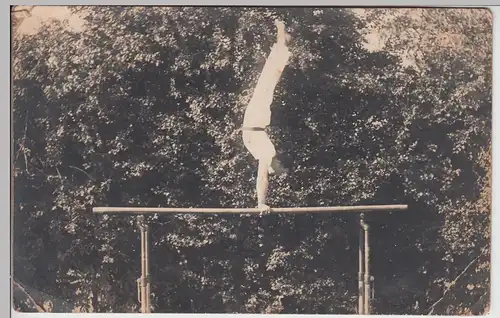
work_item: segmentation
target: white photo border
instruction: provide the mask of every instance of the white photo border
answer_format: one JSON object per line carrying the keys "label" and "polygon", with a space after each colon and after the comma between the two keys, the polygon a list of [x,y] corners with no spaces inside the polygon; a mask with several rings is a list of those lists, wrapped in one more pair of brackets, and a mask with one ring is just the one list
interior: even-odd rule
{"label": "white photo border", "polygon": [[[442,0],[438,1],[422,0],[415,1],[379,0],[342,0],[332,1],[318,0],[305,2],[300,1],[268,0],[241,1],[236,0],[230,1],[213,1],[191,0],[186,2],[181,0],[135,2],[137,1],[102,1],[96,0],[74,1],[38,1],[34,3],[28,3],[17,0],[5,5],[9,15],[5,20],[2,32],[3,43],[11,42],[10,5],[156,5],[208,5],[212,6],[227,5],[241,6],[245,5],[256,6],[262,5],[269,6],[366,6],[364,7],[379,6],[433,7],[440,6],[489,7],[493,14],[493,46],[493,78],[500,79],[500,50],[496,48],[500,43],[500,25],[497,20],[500,16],[500,7],[496,6],[494,1],[484,1],[474,2],[462,0]],[[0,170],[1,177],[7,190],[1,192],[3,207],[0,222],[5,228],[0,234],[1,249],[9,255],[9,261],[1,261],[1,279],[0,315],[4,317],[10,316],[15,317],[28,317],[34,315],[38,318],[52,318],[69,315],[73,317],[87,316],[91,314],[82,314],[20,313],[13,310],[12,305],[12,285],[11,276],[12,264],[11,243],[12,238],[11,234],[12,192],[12,173],[11,160],[12,153],[11,130],[11,75],[10,71],[11,63],[10,45],[4,45],[4,56],[9,72],[5,72],[6,85],[0,86],[5,90],[2,95],[6,101],[1,110],[4,115],[0,117],[4,124],[0,124],[2,145],[9,149],[10,156],[5,153],[1,156],[2,167],[10,166],[8,170],[4,168]],[[493,264],[500,264],[499,255],[497,251],[499,234],[495,229],[499,221],[494,212],[499,204],[500,194],[498,185],[492,187],[492,223],[491,284],[491,307],[488,317],[500,317],[500,297],[498,275],[499,267]],[[166,317],[197,316],[202,315],[208,318],[217,318],[231,316],[237,316],[241,318],[250,318],[256,315],[242,314],[155,314],[155,316]],[[500,93],[497,82],[493,79],[493,104],[492,123],[500,122],[498,109],[500,102]],[[500,147],[494,136],[498,135],[499,126],[494,124],[492,128],[493,148],[493,163],[499,156]],[[109,314],[101,314],[95,313],[91,316],[97,318],[113,315],[120,316],[147,317],[147,314],[125,314],[121,313]],[[497,166],[493,164],[493,186],[500,182]],[[358,315],[325,315],[325,317],[362,317]],[[402,317],[418,317],[407,315],[392,315],[391,318]],[[308,318],[317,317],[317,315],[302,315],[299,317]],[[295,315],[279,315],[280,318],[287,318]]]}

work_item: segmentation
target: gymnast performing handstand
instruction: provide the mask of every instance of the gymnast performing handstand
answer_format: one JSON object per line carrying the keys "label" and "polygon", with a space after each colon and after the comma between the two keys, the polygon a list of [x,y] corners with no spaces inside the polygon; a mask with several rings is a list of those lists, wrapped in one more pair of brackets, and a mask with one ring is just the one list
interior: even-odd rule
{"label": "gymnast performing handstand", "polygon": [[246,108],[242,129],[242,137],[245,146],[255,159],[258,160],[258,170],[256,186],[258,206],[263,214],[270,211],[270,207],[266,203],[266,198],[268,187],[268,174],[281,174],[287,171],[276,157],[276,150],[265,129],[270,124],[271,118],[271,106],[275,89],[278,82],[291,54],[287,45],[291,38],[285,29],[285,24],[281,21],[274,21],[277,28],[277,41],[273,46],[259,78],[251,99]]}

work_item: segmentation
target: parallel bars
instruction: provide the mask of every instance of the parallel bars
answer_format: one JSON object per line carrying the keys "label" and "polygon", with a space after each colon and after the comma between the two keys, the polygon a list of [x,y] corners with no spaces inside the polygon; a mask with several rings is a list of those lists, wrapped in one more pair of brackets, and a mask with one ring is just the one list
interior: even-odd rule
{"label": "parallel bars", "polygon": [[[366,205],[364,206],[311,207],[297,207],[271,208],[269,213],[314,213],[331,212],[344,213],[349,212],[360,213],[359,251],[358,294],[358,314],[365,315],[370,315],[370,301],[372,297],[370,294],[371,287],[370,282],[374,280],[369,271],[369,245],[368,234],[369,226],[365,221],[363,212],[386,211],[403,211],[408,209],[408,205]],[[257,208],[176,208],[132,207],[94,207],[91,212],[100,214],[109,213],[122,213],[139,214],[137,223],[141,233],[141,277],[137,280],[139,293],[138,297],[141,304],[141,313],[150,313],[150,287],[149,264],[149,243],[148,226],[143,214],[160,213],[210,213],[214,214],[243,213],[261,213],[261,209]]]}

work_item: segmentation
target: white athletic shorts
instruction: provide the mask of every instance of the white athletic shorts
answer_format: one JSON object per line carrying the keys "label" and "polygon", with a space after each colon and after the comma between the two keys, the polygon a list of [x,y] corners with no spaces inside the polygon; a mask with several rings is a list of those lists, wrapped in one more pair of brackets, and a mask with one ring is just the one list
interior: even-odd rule
{"label": "white athletic shorts", "polygon": [[272,160],[276,155],[276,151],[274,146],[268,135],[266,131],[255,131],[243,130],[242,134],[243,136],[243,141],[245,146],[254,158],[265,163],[269,166],[271,166]]}

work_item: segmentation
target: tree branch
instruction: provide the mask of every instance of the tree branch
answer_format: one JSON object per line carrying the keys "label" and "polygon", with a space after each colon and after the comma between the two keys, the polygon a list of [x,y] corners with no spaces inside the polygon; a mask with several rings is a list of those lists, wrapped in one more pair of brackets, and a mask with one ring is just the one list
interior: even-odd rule
{"label": "tree branch", "polygon": [[436,301],[436,302],[429,307],[429,310],[427,315],[431,315],[434,312],[435,306],[441,302],[450,290],[456,283],[461,276],[466,273],[467,270],[471,267],[473,263],[477,261],[484,253],[482,251],[482,253],[472,260],[464,269],[449,285],[445,290],[441,298]]}
{"label": "tree branch", "polygon": [[28,169],[28,165],[26,151],[26,147],[25,147],[27,136],[28,119],[28,115],[29,111],[26,112],[25,126],[24,131],[24,135],[22,141],[19,145],[19,149],[14,160],[14,165],[17,160],[20,153],[22,151],[24,156],[25,162],[25,169],[27,173],[29,173]]}
{"label": "tree branch", "polygon": [[31,17],[32,15],[31,13],[35,6],[32,6],[28,8],[15,9],[20,6],[12,6],[10,11],[12,12],[10,13],[14,13],[25,12],[29,14],[27,15]]}
{"label": "tree branch", "polygon": [[85,171],[80,168],[70,165],[69,166],[69,167],[80,171],[87,175],[92,181],[96,181],[92,176]]}
{"label": "tree branch", "polygon": [[23,292],[30,301],[34,303],[35,307],[36,308],[38,312],[45,312],[45,311],[42,306],[40,306],[28,292],[18,283],[13,279],[12,281],[13,285]]}

